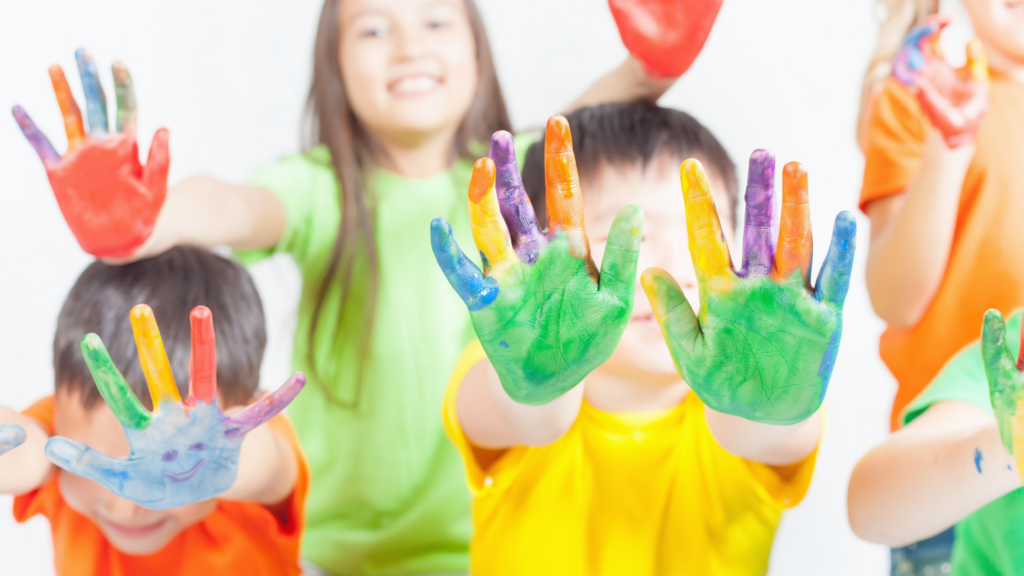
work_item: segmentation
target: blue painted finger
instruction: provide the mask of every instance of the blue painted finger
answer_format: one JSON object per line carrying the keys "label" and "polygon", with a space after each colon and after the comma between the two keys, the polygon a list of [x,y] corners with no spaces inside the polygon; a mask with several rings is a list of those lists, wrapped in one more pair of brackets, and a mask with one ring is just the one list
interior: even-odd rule
{"label": "blue painted finger", "polygon": [[856,246],[856,221],[853,215],[847,211],[842,211],[836,217],[831,244],[827,255],[820,270],[817,282],[817,297],[822,301],[830,303],[841,308],[845,300],[849,287]]}
{"label": "blue painted finger", "polygon": [[12,113],[27,140],[37,153],[47,170],[60,162],[61,158],[45,135],[36,126],[25,110],[21,106],[15,105],[12,109]]}
{"label": "blue painted finger", "polygon": [[12,423],[0,424],[0,455],[1,455],[24,443],[27,437],[26,432],[22,426]]}
{"label": "blue painted finger", "polygon": [[86,102],[89,131],[92,136],[104,136],[108,134],[108,120],[106,98],[99,77],[97,68],[92,58],[84,48],[79,48],[75,53],[76,60],[79,70]]}
{"label": "blue painted finger", "polygon": [[499,292],[497,280],[485,277],[478,267],[466,257],[454,238],[450,224],[444,218],[435,218],[431,223],[431,242],[436,261],[452,287],[464,301],[470,311],[479,310],[487,306],[497,298]]}

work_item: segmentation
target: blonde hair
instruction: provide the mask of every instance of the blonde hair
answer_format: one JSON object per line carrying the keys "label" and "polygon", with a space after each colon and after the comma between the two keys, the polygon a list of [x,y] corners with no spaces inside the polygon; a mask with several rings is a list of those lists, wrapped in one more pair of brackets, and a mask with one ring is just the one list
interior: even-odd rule
{"label": "blonde hair", "polygon": [[892,62],[898,52],[904,38],[913,27],[923,22],[926,17],[938,13],[939,0],[875,0],[874,8],[884,10],[884,21],[880,22],[880,28],[874,54],[869,64],[863,80],[857,124],[857,138],[863,149],[864,143],[864,130],[870,101],[881,88],[882,84],[892,71]]}

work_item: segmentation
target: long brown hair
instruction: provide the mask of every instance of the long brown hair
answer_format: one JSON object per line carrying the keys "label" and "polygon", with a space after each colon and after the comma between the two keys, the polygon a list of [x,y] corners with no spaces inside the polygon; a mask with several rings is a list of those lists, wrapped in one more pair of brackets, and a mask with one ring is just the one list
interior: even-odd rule
{"label": "long brown hair", "polygon": [[863,134],[870,102],[892,70],[892,62],[910,29],[921,23],[930,15],[938,14],[939,0],[875,0],[873,8],[884,10],[885,17],[880,23],[879,35],[874,53],[866,71],[862,85],[861,97],[857,123],[857,139],[863,148]]}
{"label": "long brown hair", "polygon": [[[374,232],[375,210],[375,192],[367,186],[366,173],[383,161],[381,146],[370,135],[352,109],[341,72],[339,57],[341,0],[325,0],[316,34],[312,80],[307,105],[309,120],[307,146],[324,145],[330,152],[334,171],[338,181],[341,220],[327,269],[319,280],[308,337],[309,341],[307,361],[313,377],[331,403],[348,408],[356,408],[360,401],[363,378],[374,326],[379,288],[379,254]],[[471,159],[470,143],[486,143],[494,131],[512,129],[494,66],[490,46],[481,16],[473,0],[465,0],[466,15],[475,40],[478,69],[478,84],[475,96],[453,139],[452,159]],[[337,326],[333,339],[335,352],[344,344],[358,345],[359,364],[354,397],[350,402],[340,399],[327,385],[314,360],[315,336],[320,325],[319,318],[330,290],[335,285],[341,289],[341,301]],[[346,314],[362,314],[362,331],[344,334],[342,327]],[[353,293],[364,293],[366,298],[357,307],[352,298]],[[366,274],[354,274],[357,268]]]}

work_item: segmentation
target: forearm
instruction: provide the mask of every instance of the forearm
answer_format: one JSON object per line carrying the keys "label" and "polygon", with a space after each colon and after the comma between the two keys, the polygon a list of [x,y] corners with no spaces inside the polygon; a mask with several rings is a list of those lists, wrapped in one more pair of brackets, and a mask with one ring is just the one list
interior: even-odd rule
{"label": "forearm", "polygon": [[502,449],[517,446],[542,446],[554,442],[567,432],[575,420],[583,398],[583,386],[579,384],[561,396],[546,404],[535,406],[520,404],[511,399],[502,386],[496,372],[488,360],[484,359],[468,371],[456,398],[459,422],[467,438],[476,446],[489,449]]}
{"label": "forearm", "polygon": [[298,466],[296,456],[286,441],[272,432],[267,423],[247,434],[243,442],[239,459],[237,478],[231,488],[219,497],[228,500],[254,502],[266,505],[276,504],[287,498],[293,490],[298,477]]}
{"label": "forearm", "polygon": [[804,421],[796,424],[783,426],[758,423],[736,416],[721,413],[705,406],[705,418],[712,435],[722,448],[735,456],[773,466],[783,466],[797,462],[808,456],[817,447],[821,431],[821,421],[820,410]]}
{"label": "forearm", "polygon": [[40,487],[48,480],[54,468],[45,455],[44,448],[49,435],[39,423],[5,406],[0,405],[0,423],[12,423],[21,425],[26,430],[26,441],[19,446],[0,456],[0,494],[20,495]]}
{"label": "forearm", "polygon": [[[940,286],[950,254],[962,186],[974,152],[974,145],[966,145],[953,149],[947,148],[940,134],[933,130],[928,139],[921,171],[916,179],[901,198],[881,199],[869,205],[868,212],[872,219],[872,236],[866,271],[867,286],[875,312],[892,327],[906,328],[914,325],[921,317]],[[885,206],[876,211],[874,203],[895,202],[889,211]]]}
{"label": "forearm", "polygon": [[613,102],[630,102],[643,100],[656,101],[674,84],[678,77],[654,78],[648,75],[643,66],[634,56],[630,55],[623,63],[591,84],[583,94],[567,108],[566,112],[584,107]]}
{"label": "forearm", "polygon": [[982,506],[1021,486],[1021,482],[1013,458],[1003,449],[995,421],[954,430],[903,434],[898,432],[891,440],[876,448],[861,460],[851,476],[848,494],[849,519],[854,532],[863,539],[892,546],[902,546],[934,535],[948,528]]}

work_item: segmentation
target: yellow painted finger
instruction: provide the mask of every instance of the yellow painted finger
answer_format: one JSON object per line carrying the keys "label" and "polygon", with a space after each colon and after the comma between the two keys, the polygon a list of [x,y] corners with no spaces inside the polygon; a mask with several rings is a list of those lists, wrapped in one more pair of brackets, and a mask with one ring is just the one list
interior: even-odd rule
{"label": "yellow painted finger", "polygon": [[154,413],[158,410],[160,401],[171,401],[182,402],[180,397],[152,309],[147,304],[140,304],[133,308],[130,315],[141,367],[147,382],[152,397]]}
{"label": "yellow painted finger", "polygon": [[972,38],[967,45],[966,52],[967,58],[965,67],[971,79],[987,83],[988,81],[988,72],[987,55],[979,38]]}
{"label": "yellow painted finger", "polygon": [[688,159],[681,165],[681,182],[686,210],[687,230],[691,257],[697,273],[706,277],[713,277],[729,274],[732,270],[731,258],[705,173],[700,162],[694,159]]}
{"label": "yellow painted finger", "polygon": [[501,213],[495,189],[495,163],[489,158],[482,158],[475,163],[469,188],[469,210],[473,236],[477,247],[483,259],[484,273],[492,277],[499,276],[516,258],[507,227]]}

